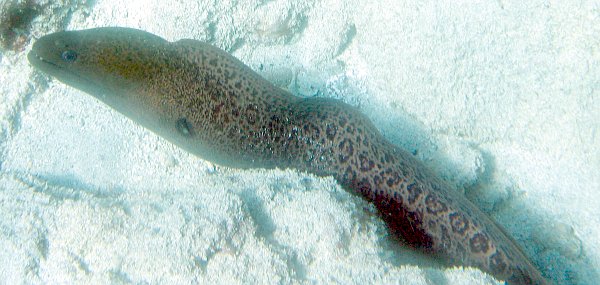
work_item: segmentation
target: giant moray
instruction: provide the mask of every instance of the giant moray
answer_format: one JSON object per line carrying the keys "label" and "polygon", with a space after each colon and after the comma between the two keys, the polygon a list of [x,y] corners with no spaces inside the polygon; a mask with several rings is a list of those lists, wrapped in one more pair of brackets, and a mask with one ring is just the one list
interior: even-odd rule
{"label": "giant moray", "polygon": [[300,98],[273,85],[231,55],[206,43],[188,39],[170,42],[147,32],[126,28],[97,28],[88,30],[59,32],[40,37],[27,57],[33,66],[67,84],[87,92],[119,112],[178,146],[198,156],[223,166],[238,168],[290,168],[322,176],[333,176],[345,189],[359,194],[374,204],[392,234],[411,247],[436,256],[453,265],[474,266],[512,284],[548,284],[516,243],[492,220],[462,195],[454,191],[409,153],[387,141],[370,121],[355,108],[337,100],[322,98]]}

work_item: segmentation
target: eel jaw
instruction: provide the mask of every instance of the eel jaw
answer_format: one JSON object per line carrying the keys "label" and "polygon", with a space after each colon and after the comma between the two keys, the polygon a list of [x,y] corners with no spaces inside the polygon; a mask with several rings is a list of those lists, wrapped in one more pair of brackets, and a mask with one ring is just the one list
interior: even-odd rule
{"label": "eel jaw", "polygon": [[61,67],[51,62],[46,60],[41,56],[33,49],[27,54],[27,58],[30,64],[37,69],[38,69],[46,73],[50,74],[56,70],[57,69],[61,69]]}
{"label": "eel jaw", "polygon": [[[105,96],[107,90],[99,86],[91,80],[88,79],[73,71],[68,68],[55,63],[54,62],[43,57],[36,50],[36,46],[35,43],[32,49],[28,54],[27,58],[30,64],[47,75],[53,77],[66,84],[75,88],[83,91],[101,99]],[[103,94],[98,97],[97,94]]]}

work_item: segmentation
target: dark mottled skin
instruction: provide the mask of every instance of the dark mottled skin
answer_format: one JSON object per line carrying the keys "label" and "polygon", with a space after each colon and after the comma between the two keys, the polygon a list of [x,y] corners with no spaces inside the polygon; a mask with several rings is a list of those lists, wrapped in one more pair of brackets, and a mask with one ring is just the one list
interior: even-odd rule
{"label": "dark mottled skin", "polygon": [[494,222],[460,194],[455,193],[410,154],[385,140],[369,120],[356,109],[340,101],[322,98],[299,98],[272,85],[238,60],[221,50],[201,42],[187,39],[172,43],[146,32],[123,28],[100,28],[88,30],[56,33],[42,37],[35,44],[28,58],[34,66],[66,83],[90,93],[113,108],[186,150],[221,165],[242,168],[292,168],[322,176],[332,175],[347,189],[360,194],[375,205],[394,236],[413,247],[438,256],[455,265],[474,266],[512,284],[547,284],[515,242]]}

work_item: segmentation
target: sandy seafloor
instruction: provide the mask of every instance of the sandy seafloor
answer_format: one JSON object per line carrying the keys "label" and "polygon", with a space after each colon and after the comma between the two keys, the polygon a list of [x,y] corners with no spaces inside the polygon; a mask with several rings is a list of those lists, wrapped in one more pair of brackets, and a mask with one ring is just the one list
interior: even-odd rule
{"label": "sandy seafloor", "polygon": [[[514,237],[545,275],[556,284],[597,284],[600,280],[600,23],[600,1],[364,1],[310,0],[170,1],[150,0],[39,1],[44,12],[32,23],[32,38],[52,31],[117,25],[143,29],[171,40],[192,38],[212,43],[232,53],[275,84],[301,96],[335,97],[360,108],[391,141],[409,150],[489,214]],[[239,170],[220,167],[180,150],[83,93],[33,71],[25,58],[30,45],[19,51],[2,51],[0,67],[0,284],[497,284],[496,280],[473,268],[447,268],[393,242],[371,205],[342,189],[332,178],[321,178],[290,170]]]}

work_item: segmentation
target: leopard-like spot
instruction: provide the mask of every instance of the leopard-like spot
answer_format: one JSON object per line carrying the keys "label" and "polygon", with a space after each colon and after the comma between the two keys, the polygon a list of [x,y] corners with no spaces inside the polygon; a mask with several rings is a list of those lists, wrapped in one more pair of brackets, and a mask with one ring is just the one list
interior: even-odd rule
{"label": "leopard-like spot", "polygon": [[485,234],[481,233],[476,233],[469,241],[471,251],[474,253],[486,253],[490,248],[489,240],[487,236]]}
{"label": "leopard-like spot", "polygon": [[466,232],[469,227],[469,220],[465,219],[463,215],[457,212],[456,212],[449,214],[449,217],[452,229],[454,232],[459,234],[462,236],[464,236]]}
{"label": "leopard-like spot", "polygon": [[497,274],[504,273],[508,266],[506,263],[506,260],[503,255],[500,251],[497,251],[492,255],[489,257],[490,266],[494,272],[495,273]]}
{"label": "leopard-like spot", "polygon": [[428,213],[436,215],[443,212],[447,211],[448,208],[447,208],[446,204],[439,200],[439,198],[435,195],[431,194],[426,197],[425,201],[426,207]]}
{"label": "leopard-like spot", "polygon": [[334,140],[335,137],[337,132],[337,126],[331,124],[327,124],[326,131],[327,138],[330,140]]}
{"label": "leopard-like spot", "polygon": [[367,153],[363,152],[364,153],[359,154],[359,158],[360,166],[361,171],[369,171],[374,167],[374,163],[369,157]]}
{"label": "leopard-like spot", "polygon": [[340,151],[338,157],[338,158],[341,163],[345,163],[346,162],[352,157],[354,153],[354,149],[353,144],[351,140],[347,138],[344,138],[339,144],[338,146]]}
{"label": "leopard-like spot", "polygon": [[406,188],[408,192],[408,200],[409,204],[413,204],[420,198],[423,193],[423,191],[419,185],[417,185],[414,181],[406,186],[408,188]]}

